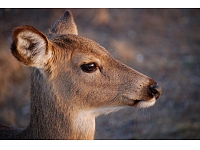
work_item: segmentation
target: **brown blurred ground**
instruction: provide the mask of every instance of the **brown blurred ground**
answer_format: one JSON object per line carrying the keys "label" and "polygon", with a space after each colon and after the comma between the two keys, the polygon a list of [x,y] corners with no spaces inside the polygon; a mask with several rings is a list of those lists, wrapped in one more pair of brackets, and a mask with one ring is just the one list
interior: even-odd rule
{"label": "brown blurred ground", "polygon": [[[78,27],[79,35],[85,36],[94,40],[99,43],[112,53],[114,57],[133,68],[155,79],[163,89],[163,93],[161,97],[153,107],[146,109],[125,109],[118,112],[97,118],[96,135],[96,139],[200,139],[200,43],[200,9],[103,9],[71,9]],[[29,107],[30,75],[31,69],[20,64],[10,53],[11,36],[11,32],[14,27],[22,25],[31,25],[47,34],[49,28],[56,19],[62,15],[65,9],[0,9],[0,124],[23,127],[27,126],[29,119]]]}

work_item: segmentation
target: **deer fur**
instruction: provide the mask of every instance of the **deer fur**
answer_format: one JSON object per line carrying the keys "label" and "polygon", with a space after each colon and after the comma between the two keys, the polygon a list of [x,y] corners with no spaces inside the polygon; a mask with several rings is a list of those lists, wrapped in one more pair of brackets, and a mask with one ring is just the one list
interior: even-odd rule
{"label": "deer fur", "polygon": [[77,35],[78,31],[71,12],[67,10],[62,17],[58,19],[50,29],[49,38],[40,31],[30,26],[23,26],[17,27],[13,30],[11,50],[12,54],[23,64],[34,68],[31,75],[31,94],[30,92],[31,107],[30,124],[24,129],[0,126],[0,139],[94,139],[95,129],[95,117],[118,110],[127,106],[143,108],[152,106],[161,94],[161,89],[154,80],[142,74],[118,61],[102,46],[90,39]]}

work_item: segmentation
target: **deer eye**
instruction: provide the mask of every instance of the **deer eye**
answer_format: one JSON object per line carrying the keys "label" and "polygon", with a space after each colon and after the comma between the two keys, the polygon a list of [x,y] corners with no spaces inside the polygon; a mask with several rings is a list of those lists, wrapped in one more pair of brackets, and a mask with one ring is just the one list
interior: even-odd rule
{"label": "deer eye", "polygon": [[84,72],[91,73],[97,70],[98,67],[97,66],[95,63],[90,63],[86,64],[82,64],[81,67],[81,68]]}

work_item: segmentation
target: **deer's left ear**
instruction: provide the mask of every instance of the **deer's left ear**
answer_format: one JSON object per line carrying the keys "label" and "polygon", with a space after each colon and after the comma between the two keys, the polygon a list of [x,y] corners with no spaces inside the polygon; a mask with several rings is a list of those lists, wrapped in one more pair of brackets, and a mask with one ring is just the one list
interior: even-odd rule
{"label": "deer's left ear", "polygon": [[11,46],[11,49],[12,53],[19,61],[28,66],[30,66],[38,68],[43,68],[51,56],[51,51],[48,49],[50,42],[46,36],[41,32],[34,28],[30,26],[21,26],[14,29],[13,32],[12,36],[13,42]]}
{"label": "deer's left ear", "polygon": [[78,35],[78,32],[76,24],[74,21],[73,15],[72,15],[71,11],[67,10],[63,15],[64,16],[62,16],[54,23],[49,32],[50,37],[56,37],[54,36],[58,35],[73,34]]}

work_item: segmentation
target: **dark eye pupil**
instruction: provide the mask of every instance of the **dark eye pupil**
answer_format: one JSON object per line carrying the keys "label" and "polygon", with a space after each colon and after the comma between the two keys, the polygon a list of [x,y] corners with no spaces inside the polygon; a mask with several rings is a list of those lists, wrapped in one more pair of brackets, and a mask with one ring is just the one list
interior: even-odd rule
{"label": "dark eye pupil", "polygon": [[93,72],[97,70],[97,67],[95,63],[88,63],[90,64],[85,64],[81,65],[81,69],[85,72],[89,73]]}

